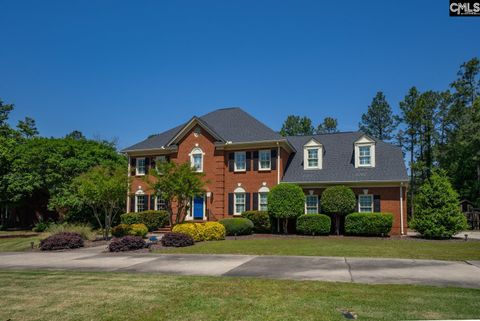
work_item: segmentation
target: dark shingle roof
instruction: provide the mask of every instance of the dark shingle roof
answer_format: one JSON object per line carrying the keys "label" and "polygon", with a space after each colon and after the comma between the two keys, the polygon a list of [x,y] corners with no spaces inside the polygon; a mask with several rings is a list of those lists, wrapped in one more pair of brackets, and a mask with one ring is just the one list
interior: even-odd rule
{"label": "dark shingle roof", "polygon": [[[199,118],[200,122],[209,128],[226,142],[229,141],[234,143],[243,142],[250,142],[272,140],[279,140],[284,138],[277,133],[240,108],[226,108],[216,110],[200,117]],[[126,148],[122,151],[130,151],[161,148],[165,146],[186,124],[186,123],[152,137]]]}
{"label": "dark shingle roof", "polygon": [[[340,133],[308,136],[294,136],[288,137],[288,141],[293,145],[297,152],[291,155],[288,166],[286,170],[282,181],[287,182],[350,182],[373,181],[408,181],[408,178],[402,152],[400,148],[391,144],[376,140],[375,153],[375,168],[355,168],[354,161],[354,142],[364,135],[362,132],[344,132]],[[323,160],[322,169],[318,170],[304,170],[303,165],[303,146],[313,138],[323,145]]]}

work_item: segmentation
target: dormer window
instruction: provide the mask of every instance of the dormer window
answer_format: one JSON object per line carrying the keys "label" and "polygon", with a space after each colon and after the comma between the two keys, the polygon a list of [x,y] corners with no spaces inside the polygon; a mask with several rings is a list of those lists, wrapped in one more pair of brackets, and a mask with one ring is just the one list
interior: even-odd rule
{"label": "dormer window", "polygon": [[192,165],[192,166],[196,172],[203,172],[203,158],[204,154],[202,150],[199,148],[194,148],[191,153],[190,156],[191,160],[190,161]]}
{"label": "dormer window", "polygon": [[375,141],[365,135],[355,142],[355,151],[354,149],[355,157],[355,168],[364,167],[375,167]]}
{"label": "dormer window", "polygon": [[322,169],[322,158],[323,148],[321,144],[317,141],[315,139],[311,139],[308,143],[304,145],[304,169]]}

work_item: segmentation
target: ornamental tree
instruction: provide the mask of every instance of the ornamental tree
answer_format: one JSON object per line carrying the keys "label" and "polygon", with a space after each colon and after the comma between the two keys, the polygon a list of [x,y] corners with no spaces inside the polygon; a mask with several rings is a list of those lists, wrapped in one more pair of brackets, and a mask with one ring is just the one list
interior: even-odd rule
{"label": "ornamental tree", "polygon": [[335,222],[336,234],[339,235],[340,225],[340,217],[350,213],[354,211],[356,204],[356,200],[355,195],[349,187],[345,186],[333,186],[325,189],[321,196],[321,207],[323,213],[333,215]]}
{"label": "ornamental tree", "polygon": [[269,215],[278,219],[283,219],[284,232],[287,233],[288,221],[290,219],[295,219],[304,213],[305,209],[305,196],[301,187],[295,184],[287,183],[282,183],[272,188],[268,195],[268,209]]}
{"label": "ornamental tree", "polygon": [[457,233],[467,228],[467,224],[465,216],[461,212],[458,203],[458,194],[452,187],[444,171],[436,170],[432,174],[423,184],[420,188],[416,196],[415,209],[415,217],[409,225],[426,238],[441,239],[450,238]]}

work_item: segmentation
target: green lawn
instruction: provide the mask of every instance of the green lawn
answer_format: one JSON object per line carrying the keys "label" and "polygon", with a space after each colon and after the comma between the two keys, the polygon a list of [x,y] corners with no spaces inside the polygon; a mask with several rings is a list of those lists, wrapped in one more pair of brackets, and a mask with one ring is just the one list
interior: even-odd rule
{"label": "green lawn", "polygon": [[[38,247],[40,240],[46,237],[46,234],[42,234],[42,235],[30,237],[5,238],[0,238],[0,252],[19,251],[23,251],[27,250],[31,248],[31,242],[33,241],[36,247]],[[9,234],[24,234],[26,233],[21,231],[19,232],[2,232],[2,235]],[[28,232],[31,233],[33,232]]]}
{"label": "green lawn", "polygon": [[222,254],[282,255],[321,256],[371,257],[427,259],[450,260],[480,260],[480,241],[432,241],[405,239],[382,239],[335,237],[293,237],[279,237],[200,242],[191,247],[179,248],[167,248],[156,251],[162,253],[197,253]]}
{"label": "green lawn", "polygon": [[166,276],[155,274],[141,274],[92,272],[12,271],[0,270],[1,299],[0,320],[170,320],[194,320],[198,321],[251,320],[345,320],[339,311],[345,308],[358,314],[360,320],[403,320],[426,319],[463,319],[480,317],[480,290],[400,285],[365,285],[346,283],[329,283],[313,281],[264,280],[247,278]]}

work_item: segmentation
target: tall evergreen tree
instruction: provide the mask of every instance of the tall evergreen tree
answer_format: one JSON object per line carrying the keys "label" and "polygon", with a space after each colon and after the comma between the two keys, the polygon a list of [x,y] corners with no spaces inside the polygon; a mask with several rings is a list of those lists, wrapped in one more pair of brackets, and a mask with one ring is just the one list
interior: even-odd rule
{"label": "tall evergreen tree", "polygon": [[336,118],[329,117],[325,117],[322,123],[318,125],[317,130],[316,128],[316,133],[319,134],[333,133],[338,132],[338,131],[337,127],[338,123]]}
{"label": "tall evergreen tree", "polygon": [[359,128],[365,133],[375,138],[382,140],[391,140],[393,136],[393,133],[397,126],[397,124],[391,108],[387,101],[383,92],[379,91],[373,99],[371,104],[368,108],[367,112],[362,115],[361,121],[359,124]]}
{"label": "tall evergreen tree", "polygon": [[314,132],[314,127],[312,126],[312,122],[310,118],[306,117],[307,116],[302,117],[294,115],[289,115],[284,122],[280,131],[281,136],[309,135],[312,135]]}
{"label": "tall evergreen tree", "polygon": [[36,126],[35,120],[29,117],[25,117],[25,119],[18,122],[17,128],[20,135],[25,138],[31,138],[37,136],[38,136],[39,133]]}

